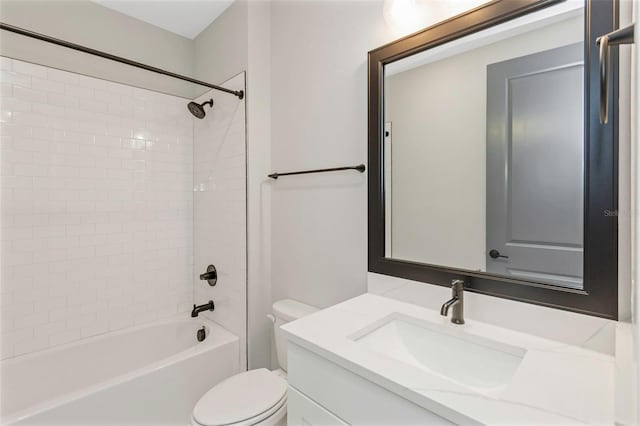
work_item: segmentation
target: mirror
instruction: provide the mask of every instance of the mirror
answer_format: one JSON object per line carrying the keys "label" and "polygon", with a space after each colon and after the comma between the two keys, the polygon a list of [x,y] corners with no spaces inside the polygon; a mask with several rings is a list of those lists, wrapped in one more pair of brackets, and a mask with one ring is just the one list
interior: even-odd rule
{"label": "mirror", "polygon": [[583,289],[584,85],[584,2],[568,1],[384,65],[384,164],[386,257],[520,278],[577,289]]}
{"label": "mirror", "polygon": [[[464,280],[464,290],[609,318],[617,319],[617,110],[608,124],[599,123],[600,88],[597,37],[616,29],[617,5],[616,0],[496,0],[368,52],[368,187],[369,271],[448,287],[454,279]],[[610,106],[617,106],[617,53],[612,50],[609,90],[604,92]]]}

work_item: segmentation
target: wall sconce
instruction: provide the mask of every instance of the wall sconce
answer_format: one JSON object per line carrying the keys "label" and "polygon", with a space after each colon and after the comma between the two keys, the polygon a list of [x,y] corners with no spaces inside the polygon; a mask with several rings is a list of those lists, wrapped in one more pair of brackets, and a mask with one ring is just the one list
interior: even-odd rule
{"label": "wall sconce", "polygon": [[383,0],[383,17],[386,24],[397,36],[406,35],[436,23],[472,9],[488,1],[489,0]]}
{"label": "wall sconce", "polygon": [[407,34],[414,31],[418,30],[421,22],[421,11],[418,7],[415,0],[384,0],[383,7],[383,17],[386,23],[394,32]]}

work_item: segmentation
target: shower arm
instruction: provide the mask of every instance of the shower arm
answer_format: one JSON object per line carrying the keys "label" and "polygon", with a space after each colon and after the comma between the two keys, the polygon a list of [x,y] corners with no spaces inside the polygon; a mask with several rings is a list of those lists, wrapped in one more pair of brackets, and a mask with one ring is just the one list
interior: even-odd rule
{"label": "shower arm", "polygon": [[80,45],[32,31],[23,28],[0,22],[0,29],[60,46],[121,63],[188,82],[196,84],[220,91],[235,95],[240,99],[243,99],[245,94],[243,90],[236,91],[168,71],[139,62]]}

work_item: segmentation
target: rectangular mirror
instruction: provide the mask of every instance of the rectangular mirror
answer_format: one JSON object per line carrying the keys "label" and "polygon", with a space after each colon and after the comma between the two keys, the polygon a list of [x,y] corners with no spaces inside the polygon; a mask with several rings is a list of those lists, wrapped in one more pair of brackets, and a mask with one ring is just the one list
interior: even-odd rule
{"label": "rectangular mirror", "polygon": [[615,120],[602,126],[597,119],[598,79],[596,36],[614,29],[616,17],[614,0],[585,1],[525,0],[497,0],[375,50],[369,53],[369,270],[446,286],[453,279],[464,279],[467,290],[609,317],[617,315],[617,221],[615,215],[617,200]]}
{"label": "rectangular mirror", "polygon": [[571,288],[583,289],[584,83],[584,3],[572,1],[548,8],[410,56],[384,66],[385,186],[387,257],[523,278]]}

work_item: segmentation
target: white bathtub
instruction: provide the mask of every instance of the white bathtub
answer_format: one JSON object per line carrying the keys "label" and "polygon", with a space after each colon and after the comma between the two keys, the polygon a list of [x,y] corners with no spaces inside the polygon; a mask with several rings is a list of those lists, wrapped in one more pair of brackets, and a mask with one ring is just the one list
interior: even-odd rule
{"label": "white bathtub", "polygon": [[[202,395],[215,384],[239,371],[239,347],[238,338],[214,323],[198,318],[184,318],[184,314],[178,318],[103,335],[39,352],[5,360],[0,363],[1,387],[0,423],[20,425],[189,425],[192,407]],[[197,342],[196,333],[203,325],[208,332],[204,342]]]}

